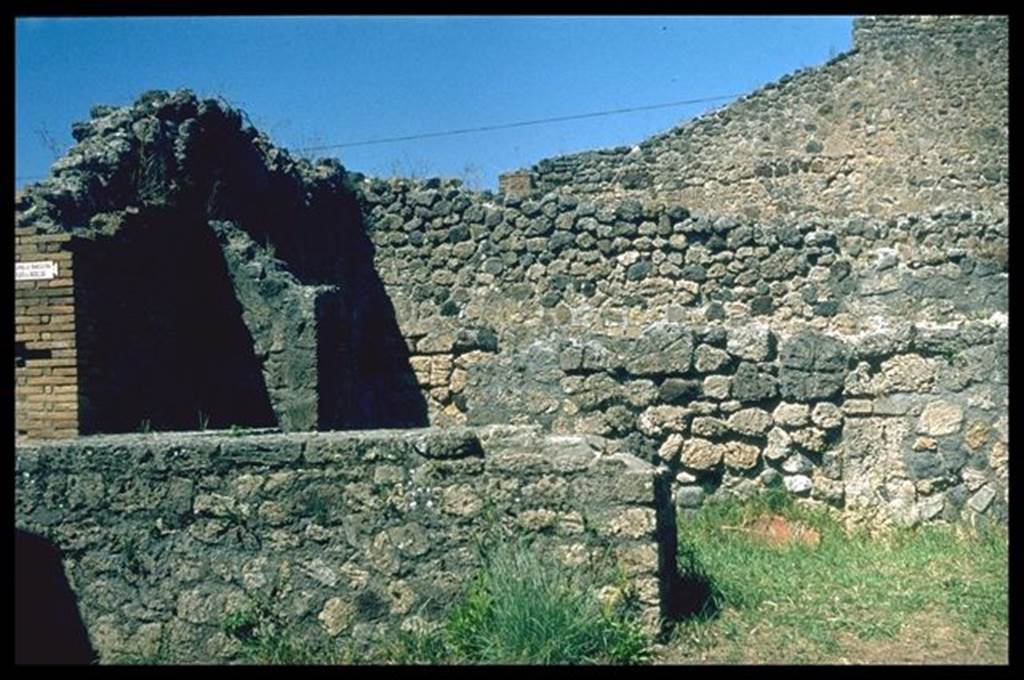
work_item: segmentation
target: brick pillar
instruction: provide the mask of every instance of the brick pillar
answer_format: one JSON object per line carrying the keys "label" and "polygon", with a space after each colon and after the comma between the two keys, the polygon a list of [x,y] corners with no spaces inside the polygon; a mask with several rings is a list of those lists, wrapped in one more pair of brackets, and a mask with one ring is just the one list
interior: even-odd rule
{"label": "brick pillar", "polygon": [[79,400],[72,254],[68,248],[71,238],[70,234],[45,234],[29,229],[15,229],[15,421],[17,437],[39,439],[77,436],[79,429]]}

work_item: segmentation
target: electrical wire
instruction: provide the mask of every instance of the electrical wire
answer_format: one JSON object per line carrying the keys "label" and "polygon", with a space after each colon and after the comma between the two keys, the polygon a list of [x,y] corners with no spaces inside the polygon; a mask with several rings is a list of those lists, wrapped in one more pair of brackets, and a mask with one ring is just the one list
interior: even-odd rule
{"label": "electrical wire", "polygon": [[[303,152],[355,147],[449,136],[514,128],[630,113],[724,100],[742,96],[740,93],[675,101],[657,104],[546,118],[508,123],[409,135],[365,140],[297,148],[292,151]],[[46,177],[15,176],[16,181],[44,179]]]}
{"label": "electrical wire", "polygon": [[621,114],[723,100],[741,96],[740,94],[730,94],[718,96],[676,101],[658,104],[555,117],[510,123],[419,134],[395,137],[381,138],[358,141],[298,148],[294,151],[315,151],[414,140],[521,127],[589,118]]}

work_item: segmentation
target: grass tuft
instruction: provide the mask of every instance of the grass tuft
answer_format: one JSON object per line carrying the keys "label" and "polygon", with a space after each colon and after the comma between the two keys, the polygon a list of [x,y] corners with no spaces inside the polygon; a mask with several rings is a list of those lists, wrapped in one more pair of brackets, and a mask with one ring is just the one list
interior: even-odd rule
{"label": "grass tuft", "polygon": [[485,565],[442,625],[431,631],[399,636],[388,651],[389,661],[400,663],[575,664],[606,663],[621,664],[640,663],[649,655],[649,640],[642,632],[626,600],[616,605],[602,604],[595,593],[600,581],[543,558],[524,543],[497,546],[485,558]]}

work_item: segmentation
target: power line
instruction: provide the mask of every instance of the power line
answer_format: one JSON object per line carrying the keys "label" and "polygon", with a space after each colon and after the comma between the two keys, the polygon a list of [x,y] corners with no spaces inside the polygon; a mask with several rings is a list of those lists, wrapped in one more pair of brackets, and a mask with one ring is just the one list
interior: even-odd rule
{"label": "power line", "polygon": [[[676,101],[657,104],[554,117],[509,123],[410,135],[298,148],[292,150],[303,152],[372,145],[464,134],[522,127],[575,120],[675,107],[692,104],[719,101],[741,96],[741,94],[724,95]],[[15,181],[45,179],[45,177],[16,176]]]}
{"label": "power line", "polygon": [[381,138],[352,142],[306,147],[294,149],[296,151],[317,151],[340,148],[371,145],[463,134],[521,127],[627,113],[673,107],[684,105],[723,100],[741,96],[740,94],[731,94],[718,96],[678,101],[645,106],[625,108],[596,112],[555,117],[510,123],[419,134],[396,137]]}

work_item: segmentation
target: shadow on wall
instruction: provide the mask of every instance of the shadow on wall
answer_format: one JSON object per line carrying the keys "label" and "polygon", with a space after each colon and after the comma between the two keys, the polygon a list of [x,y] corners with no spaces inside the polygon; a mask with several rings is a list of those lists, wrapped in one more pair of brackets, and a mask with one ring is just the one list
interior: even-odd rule
{"label": "shadow on wall", "polygon": [[149,209],[122,225],[116,234],[81,243],[76,250],[76,305],[79,311],[80,389],[85,398],[81,411],[82,433],[148,430],[193,430],[207,427],[268,426],[276,424],[266,385],[217,243],[201,218],[167,208]]}
{"label": "shadow on wall", "polygon": [[251,146],[243,145],[227,154],[205,199],[183,197],[126,214],[114,232],[76,241],[76,303],[78,310],[82,433],[276,426],[285,396],[267,384],[268,354],[257,354],[254,333],[268,331],[247,326],[250,321],[282,314],[268,296],[258,309],[243,310],[221,246],[209,225],[212,220],[231,221],[287,268],[301,286],[332,287],[335,292],[318,297],[314,317],[302,321],[316,327],[315,375],[284,369],[290,391],[306,391],[316,403],[315,425],[321,430],[416,427],[428,425],[427,406],[409,363],[409,353],[395,317],[394,308],[373,265],[373,245],[364,230],[359,204],[340,180],[305,186],[291,175],[267,170]]}
{"label": "shadow on wall", "polygon": [[[662,617],[669,622],[710,619],[716,617],[720,610],[719,604],[720,596],[710,576],[685,544],[681,555],[678,532],[679,526],[675,505],[672,498],[672,477],[664,474],[654,481],[654,490],[656,513],[656,528],[658,533],[659,589]],[[684,557],[683,564],[679,564],[679,557]]]}
{"label": "shadow on wall", "polygon": [[78,609],[76,599],[64,574],[60,550],[41,536],[16,528],[15,546],[15,664],[89,664],[97,662],[97,655],[92,647]]}
{"label": "shadow on wall", "polygon": [[333,286],[339,293],[326,297],[317,305],[317,423],[320,430],[420,427],[428,424],[426,403],[409,362],[409,352],[397,322],[394,308],[374,267],[374,247],[365,230],[363,216],[343,168],[333,161],[322,161],[313,175],[299,175],[288,162],[269,161],[245,135],[226,134],[222,152],[212,159],[200,159],[202,167],[215,167],[212,176],[202,179],[212,185],[202,206],[207,220],[231,220],[258,244],[267,244],[302,285]]}
{"label": "shadow on wall", "polygon": [[331,283],[341,290],[338,301],[324,306],[318,331],[319,429],[357,429],[422,427],[428,425],[427,405],[410,364],[408,347],[399,327],[393,305],[374,266],[374,246],[365,231],[360,212],[353,202],[346,225],[346,238],[337,256],[345,265]]}

